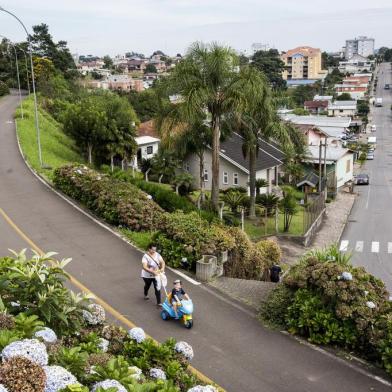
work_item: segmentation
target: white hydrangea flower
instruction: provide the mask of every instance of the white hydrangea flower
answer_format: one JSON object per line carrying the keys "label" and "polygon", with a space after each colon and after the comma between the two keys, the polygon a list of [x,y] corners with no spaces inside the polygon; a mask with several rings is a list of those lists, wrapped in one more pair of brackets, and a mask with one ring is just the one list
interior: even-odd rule
{"label": "white hydrangea flower", "polygon": [[105,354],[108,350],[109,344],[109,341],[107,339],[101,338],[100,337],[98,345],[99,349],[103,351]]}
{"label": "white hydrangea flower", "polygon": [[193,359],[194,355],[193,349],[191,345],[190,346],[187,342],[181,341],[179,342],[177,342],[175,346],[175,350],[179,353],[180,353],[189,361]]}
{"label": "white hydrangea flower", "polygon": [[69,385],[75,384],[79,384],[75,376],[71,374],[68,370],[60,366],[43,366],[46,375],[46,379],[45,392],[55,392],[59,391],[64,388],[65,388]]}
{"label": "white hydrangea flower", "polygon": [[151,378],[159,379],[162,380],[166,380],[166,376],[165,372],[161,369],[157,368],[151,368],[149,374]]}
{"label": "white hydrangea flower", "polygon": [[20,356],[26,358],[39,365],[44,366],[48,364],[48,356],[46,346],[42,343],[36,339],[24,339],[22,340],[13,342],[6,346],[3,350],[1,354],[3,361],[5,361],[16,356]]}
{"label": "white hydrangea flower", "polygon": [[41,330],[37,331],[34,335],[34,337],[39,338],[40,338],[46,343],[55,343],[57,340],[57,336],[55,332],[51,329],[47,327],[46,327]]}
{"label": "white hydrangea flower", "polygon": [[343,280],[350,281],[354,280],[353,279],[353,277],[351,273],[349,272],[345,272],[347,271],[343,272],[341,276]]}
{"label": "white hydrangea flower", "polygon": [[113,387],[117,388],[117,392],[127,392],[127,391],[124,386],[117,381],[115,380],[103,380],[105,381],[98,382],[94,384],[92,389],[91,392],[94,392],[100,387],[104,389],[113,388]]}
{"label": "white hydrangea flower", "polygon": [[0,392],[9,392],[7,388],[2,384],[0,384]]}
{"label": "white hydrangea flower", "polygon": [[370,308],[371,309],[372,309],[376,308],[376,304],[372,301],[367,301],[366,304],[366,306]]}
{"label": "white hydrangea flower", "polygon": [[142,375],[142,370],[136,366],[130,366],[129,369],[130,373],[131,371],[132,373],[131,377],[138,381],[141,379]]}
{"label": "white hydrangea flower", "polygon": [[101,305],[97,304],[90,304],[88,307],[89,310],[83,310],[83,317],[90,325],[94,325],[103,324],[106,318],[105,310],[104,309]]}
{"label": "white hydrangea flower", "polygon": [[79,169],[77,169],[76,172],[81,175],[82,173],[83,172]]}
{"label": "white hydrangea flower", "polygon": [[13,302],[15,301],[11,301],[10,304],[12,307],[20,307],[20,302],[19,301]]}
{"label": "white hydrangea flower", "polygon": [[208,386],[197,386],[193,387],[186,392],[218,392],[216,388],[210,385],[206,385]]}
{"label": "white hydrangea flower", "polygon": [[131,339],[136,341],[137,343],[141,343],[147,338],[143,329],[138,327],[136,327],[129,330],[128,333]]}

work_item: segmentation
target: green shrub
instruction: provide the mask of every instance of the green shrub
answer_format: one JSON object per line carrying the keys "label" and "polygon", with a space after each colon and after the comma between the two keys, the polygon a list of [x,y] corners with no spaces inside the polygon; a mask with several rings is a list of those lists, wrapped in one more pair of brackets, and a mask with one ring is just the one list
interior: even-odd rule
{"label": "green shrub", "polygon": [[9,94],[9,89],[6,83],[5,83],[1,81],[0,82],[0,97],[4,95],[5,95]]}
{"label": "green shrub", "polygon": [[84,377],[85,372],[88,358],[88,354],[82,350],[80,346],[68,348],[66,347],[62,347],[54,354],[50,356],[50,364],[56,364],[65,368],[79,379],[80,378]]}
{"label": "green shrub", "polygon": [[282,254],[281,248],[279,246],[275,241],[269,240],[262,240],[257,243],[257,248],[261,251],[266,262],[269,266],[271,266],[275,264],[279,264],[281,262]]}
{"label": "green shrub", "polygon": [[[18,314],[22,308],[25,314],[18,317],[19,328],[22,334],[31,334],[32,330],[43,324],[36,320],[44,321],[46,325],[59,333],[66,334],[74,330],[79,330],[83,322],[82,311],[88,303],[87,297],[73,294],[63,285],[68,276],[63,269],[69,260],[57,261],[52,258],[54,252],[41,256],[35,255],[32,259],[28,259],[23,252],[12,257],[0,258],[0,295],[9,311],[14,314]],[[12,306],[14,302],[20,303],[18,307]],[[25,316],[34,316],[26,319]]]}
{"label": "green shrub", "polygon": [[279,284],[270,292],[266,300],[261,307],[260,314],[263,319],[279,327],[287,327],[286,314],[287,316],[287,310],[293,302],[294,298],[294,291],[285,286],[286,285]]}
{"label": "green shrub", "polygon": [[69,196],[79,201],[108,222],[115,225],[121,225],[134,231],[154,230],[161,226],[162,218],[162,209],[153,201],[148,199],[146,194],[133,185],[109,177],[101,174],[84,166],[75,166],[69,165],[55,170],[53,181],[56,187]]}

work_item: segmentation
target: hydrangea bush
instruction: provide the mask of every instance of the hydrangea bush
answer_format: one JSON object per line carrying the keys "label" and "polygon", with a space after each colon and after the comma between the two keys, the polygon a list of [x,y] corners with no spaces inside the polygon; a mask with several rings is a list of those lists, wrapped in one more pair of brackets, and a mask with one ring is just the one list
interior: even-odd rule
{"label": "hydrangea bush", "polygon": [[162,380],[166,380],[166,376],[165,372],[161,369],[157,368],[152,368],[151,370],[150,368],[149,374],[151,378]]}
{"label": "hydrangea bush", "polygon": [[62,367],[54,365],[55,366],[44,366],[44,370],[46,375],[46,379],[45,392],[57,392],[69,385],[77,384],[78,382],[75,376],[74,376],[68,371]]}
{"label": "hydrangea bush", "polygon": [[56,342],[57,340],[57,336],[55,332],[51,329],[47,327],[44,327],[44,328],[36,332],[35,331],[34,337],[38,339],[41,339],[46,343],[52,344]]}
{"label": "hydrangea bush", "polygon": [[13,342],[6,346],[3,350],[1,354],[3,361],[6,361],[14,357],[23,357],[28,359],[37,364],[43,366],[48,364],[48,356],[46,348],[44,344],[40,342],[36,339],[25,339]]}
{"label": "hydrangea bush", "polygon": [[[392,352],[390,348],[392,344],[392,323],[391,319],[392,307],[389,295],[382,281],[366,272],[364,268],[352,266],[346,256],[336,254],[335,247],[321,251],[314,251],[303,258],[299,263],[292,267],[281,284],[271,294],[263,307],[262,317],[286,328],[291,332],[305,336],[313,343],[326,345],[328,344],[339,345],[367,358],[381,362],[387,371],[392,374]],[[329,257],[333,252],[335,257]]]}
{"label": "hydrangea bush", "polygon": [[193,359],[194,354],[192,346],[191,346],[187,343],[183,341],[181,341],[176,343],[175,348],[176,351],[184,356],[189,361]]}
{"label": "hydrangea bush", "polygon": [[134,339],[137,343],[141,343],[147,338],[143,329],[138,327],[136,327],[129,330],[129,336],[133,341]]}
{"label": "hydrangea bush", "polygon": [[95,383],[92,389],[92,392],[96,392],[98,388],[108,389],[111,388],[117,388],[117,392],[127,392],[126,388],[123,386],[122,385],[122,384],[115,380],[105,380],[103,381]]}
{"label": "hydrangea bush", "polygon": [[105,310],[104,309],[101,305],[97,304],[91,304],[88,306],[88,310],[83,310],[83,316],[86,322],[91,325],[97,325],[102,324],[105,322],[106,318]]}

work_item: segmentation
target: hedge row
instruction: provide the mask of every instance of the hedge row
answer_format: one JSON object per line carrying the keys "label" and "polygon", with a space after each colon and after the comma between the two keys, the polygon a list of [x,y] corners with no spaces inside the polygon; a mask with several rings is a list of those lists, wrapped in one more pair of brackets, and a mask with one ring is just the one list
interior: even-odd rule
{"label": "hedge row", "polygon": [[293,267],[285,278],[283,284],[278,286],[271,294],[263,308],[262,315],[265,319],[284,327],[289,331],[307,337],[312,343],[327,345],[337,345],[356,352],[369,359],[381,364],[392,375],[392,303],[383,282],[367,272],[361,267],[354,267],[343,257],[337,256],[333,246],[323,252],[314,252],[306,257],[297,265]]}
{"label": "hedge row", "polygon": [[103,219],[113,225],[121,225],[135,231],[156,230],[161,227],[164,212],[153,200],[149,200],[147,194],[141,191],[135,186],[113,179],[106,175],[101,174],[85,166],[78,166],[68,165],[55,170],[53,179],[54,185],[64,193],[74,199],[79,201]]}

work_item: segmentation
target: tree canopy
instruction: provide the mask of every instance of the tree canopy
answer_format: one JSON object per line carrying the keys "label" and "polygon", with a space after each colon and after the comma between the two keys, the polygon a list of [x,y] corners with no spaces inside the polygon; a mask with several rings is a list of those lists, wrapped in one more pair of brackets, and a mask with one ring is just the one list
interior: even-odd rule
{"label": "tree canopy", "polygon": [[281,59],[278,50],[274,49],[271,49],[267,51],[258,51],[253,55],[251,59],[254,66],[265,74],[267,78],[271,84],[272,88],[277,89],[286,89],[286,81],[283,79],[282,74],[285,68],[284,62]]}

